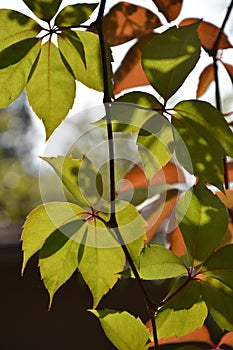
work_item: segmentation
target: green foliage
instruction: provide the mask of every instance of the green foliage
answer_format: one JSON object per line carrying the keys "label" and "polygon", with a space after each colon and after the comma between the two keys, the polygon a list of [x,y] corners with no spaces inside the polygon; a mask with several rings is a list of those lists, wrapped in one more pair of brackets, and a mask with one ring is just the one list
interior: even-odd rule
{"label": "green foliage", "polygon": [[87,21],[92,13],[98,5],[98,3],[94,4],[81,4],[71,5],[66,7],[56,16],[55,23],[58,27],[67,26],[73,26],[75,27],[80,24]]}
{"label": "green foliage", "polygon": [[58,10],[60,5],[62,2],[62,0],[39,0],[35,1],[31,0],[23,0],[24,2],[32,11],[37,17],[48,22],[52,19]]}

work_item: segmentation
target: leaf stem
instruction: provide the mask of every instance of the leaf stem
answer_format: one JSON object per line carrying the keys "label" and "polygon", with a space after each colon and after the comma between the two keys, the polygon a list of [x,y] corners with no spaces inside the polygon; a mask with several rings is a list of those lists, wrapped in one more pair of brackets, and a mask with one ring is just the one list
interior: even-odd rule
{"label": "leaf stem", "polygon": [[152,325],[153,334],[154,338],[154,349],[158,350],[158,340],[156,327],[155,320],[155,305],[151,301],[146,291],[142,281],[132,258],[121,234],[117,223],[116,216],[116,210],[115,201],[116,197],[115,186],[115,169],[114,152],[113,133],[111,119],[111,115],[110,110],[112,101],[109,86],[108,72],[107,65],[107,61],[104,36],[103,29],[103,19],[106,2],[106,0],[101,0],[99,10],[96,21],[91,25],[96,28],[98,33],[101,53],[102,61],[103,76],[104,88],[104,94],[103,101],[105,105],[106,118],[107,122],[107,132],[109,152],[109,165],[110,187],[110,192],[111,210],[110,219],[108,223],[108,227],[112,228],[117,236],[119,242],[124,252],[126,258],[135,276],[136,280],[144,298],[147,309]]}

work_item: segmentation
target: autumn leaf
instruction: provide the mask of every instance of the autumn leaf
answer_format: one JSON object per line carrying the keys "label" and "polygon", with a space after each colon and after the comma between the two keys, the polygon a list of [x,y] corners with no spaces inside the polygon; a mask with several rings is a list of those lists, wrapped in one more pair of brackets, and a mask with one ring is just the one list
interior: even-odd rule
{"label": "autumn leaf", "polygon": [[[197,29],[198,35],[203,47],[207,53],[211,55],[213,47],[214,44],[219,32],[220,28],[208,22],[202,21]],[[217,49],[223,49],[232,48],[232,46],[230,42],[229,41],[228,36],[224,33],[222,33]],[[198,18],[186,18],[180,22],[179,26],[185,26],[200,21],[200,19]]]}
{"label": "autumn leaf", "polygon": [[222,63],[226,70],[231,80],[231,81],[233,85],[233,66],[229,64],[222,62]]}
{"label": "autumn leaf", "polygon": [[115,73],[113,78],[114,80],[114,93],[117,94],[123,90],[139,86],[149,85],[149,82],[142,68],[141,61],[142,52],[145,46],[156,34],[152,33],[144,36],[139,39],[130,49],[127,53],[122,62],[120,66]]}
{"label": "autumn leaf", "polygon": [[109,12],[104,18],[103,26],[105,38],[110,44],[112,46],[118,45],[126,42],[135,38],[138,38],[145,35],[149,33],[154,29],[161,26],[161,22],[156,15],[146,8],[125,2],[120,2],[111,8]]}
{"label": "autumn leaf", "polygon": [[211,64],[204,68],[199,78],[199,81],[197,89],[196,97],[198,98],[204,94],[207,90],[212,81],[214,81],[214,68],[213,64]]}
{"label": "autumn leaf", "polygon": [[180,13],[182,8],[183,0],[153,0],[153,1],[158,8],[159,11],[164,15],[168,22],[170,22],[176,19]]}

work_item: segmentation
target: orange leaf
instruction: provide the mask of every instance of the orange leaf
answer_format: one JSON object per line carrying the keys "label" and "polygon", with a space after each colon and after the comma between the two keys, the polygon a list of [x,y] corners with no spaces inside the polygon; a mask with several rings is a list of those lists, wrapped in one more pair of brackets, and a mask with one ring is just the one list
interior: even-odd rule
{"label": "orange leaf", "polygon": [[228,164],[227,162],[227,170],[228,180],[229,182],[233,181],[233,162],[229,162]]}
{"label": "orange leaf", "polygon": [[227,71],[228,75],[229,75],[233,85],[233,66],[229,64],[224,63],[222,62],[224,66]]}
{"label": "orange leaf", "polygon": [[160,12],[164,15],[168,22],[170,22],[176,19],[180,13],[181,11],[183,0],[153,0],[153,1],[158,8]]}
{"label": "orange leaf", "polygon": [[218,345],[218,348],[220,348],[220,346],[224,344],[229,346],[233,346],[233,332],[229,332],[224,335],[223,336],[220,341]]}
{"label": "orange leaf", "polygon": [[202,72],[199,78],[199,83],[198,85],[196,97],[198,98],[204,94],[208,88],[211,82],[214,81],[214,68],[213,64],[206,66],[205,68]]}
{"label": "orange leaf", "polygon": [[232,210],[233,208],[233,190],[225,190],[225,194],[222,192],[216,192],[216,194],[220,199],[226,207],[227,208]]}
{"label": "orange leaf", "polygon": [[[197,29],[198,35],[204,49],[211,55],[211,51],[220,29],[216,26],[208,22],[202,21]],[[221,49],[232,48],[232,46],[229,41],[228,36],[224,33],[222,33],[221,38],[218,45],[218,49]],[[200,19],[196,18],[187,18],[182,21],[179,25],[182,26],[189,25],[198,21],[200,21]]]}
{"label": "orange leaf", "polygon": [[126,42],[135,38],[138,38],[146,34],[150,33],[154,29],[161,26],[161,22],[157,16],[152,12],[146,8],[139,6],[126,2],[120,2],[112,7],[109,12],[104,18],[103,26],[105,38],[110,44],[112,46],[118,45]]}
{"label": "orange leaf", "polygon": [[171,244],[170,248],[176,255],[180,257],[181,256],[185,255],[187,251],[186,248],[182,234],[179,228],[179,226],[175,226],[177,227],[172,231],[171,236]]}
{"label": "orange leaf", "polygon": [[145,46],[152,38],[155,34],[151,33],[144,36],[138,40],[136,44],[131,47],[124,58],[120,66],[117,70],[114,75],[114,93],[117,94],[126,89],[139,86],[148,85],[150,84],[142,68],[141,61],[142,52]]}

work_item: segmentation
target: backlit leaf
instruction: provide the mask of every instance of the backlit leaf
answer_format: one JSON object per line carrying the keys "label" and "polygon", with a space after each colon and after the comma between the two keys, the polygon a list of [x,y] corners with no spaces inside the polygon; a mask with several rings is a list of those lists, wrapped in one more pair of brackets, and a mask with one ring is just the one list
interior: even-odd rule
{"label": "backlit leaf", "polygon": [[153,0],[153,1],[156,5],[161,13],[164,15],[168,22],[170,22],[176,19],[180,13],[182,6],[183,0],[160,0]]}
{"label": "backlit leaf", "polygon": [[232,347],[233,347],[233,332],[229,332],[225,334],[224,334],[219,343],[218,345],[219,349],[223,344],[228,345]]}
{"label": "backlit leaf", "polygon": [[62,156],[48,158],[44,157],[42,158],[51,165],[66,187],[75,198],[79,205],[86,207],[94,206],[100,199],[103,183],[100,174],[94,166],[87,158],[79,159],[74,159],[71,157],[67,158]]}
{"label": "backlit leaf", "polygon": [[112,7],[109,12],[104,18],[103,28],[104,30],[105,39],[109,42],[111,46],[118,45],[126,42],[132,39],[137,38],[149,33],[154,29],[161,26],[161,22],[157,16],[148,9],[143,7],[139,6],[126,2],[120,2]]}
{"label": "backlit leaf", "polygon": [[198,61],[200,54],[200,43],[196,31],[199,23],[188,26],[179,28],[173,27],[164,32],[160,35],[155,36],[143,51],[142,60],[142,65],[148,79],[157,92],[167,101],[181,86]]}
{"label": "backlit leaf", "polygon": [[76,220],[77,222],[77,218],[76,214],[84,211],[78,205],[66,202],[51,202],[40,206],[34,209],[28,216],[25,222],[23,227],[22,238],[23,243],[22,247],[24,254],[23,265],[22,270],[24,270],[29,259],[37,252],[41,249],[46,240],[52,233],[56,231],[63,226],[63,229],[61,229],[61,232],[65,233],[69,227],[64,225]]}
{"label": "backlit leaf", "polygon": [[204,68],[204,69],[201,74],[199,78],[199,80],[196,97],[198,98],[204,94],[207,90],[211,82],[214,81],[214,68],[213,64],[211,64]]}
{"label": "backlit leaf", "polygon": [[36,37],[39,32],[40,32],[41,28],[38,23],[29,17],[19,12],[7,9],[1,9],[0,12],[0,50],[1,50],[22,40],[29,38]]}
{"label": "backlit leaf", "polygon": [[87,21],[92,13],[98,5],[98,3],[94,3],[96,4],[78,4],[67,6],[56,16],[55,20],[55,24],[60,27],[65,26],[76,26],[82,23]]}
{"label": "backlit leaf", "polygon": [[221,248],[212,254],[206,261],[203,266],[201,271],[205,276],[209,276],[216,279],[220,280],[221,282],[225,284],[229,287],[233,289],[233,282],[232,278],[233,272],[233,263],[232,259],[233,253],[233,244],[229,244]]}
{"label": "backlit leaf", "polygon": [[[203,47],[207,52],[211,54],[211,51],[213,47],[215,41],[219,32],[220,28],[211,23],[203,21],[202,20],[197,29],[198,35]],[[224,33],[222,33],[217,49],[222,49],[231,48],[232,46],[229,41],[228,36]],[[179,26],[185,26],[199,22],[201,20],[198,18],[186,18],[180,22]]]}
{"label": "backlit leaf", "polygon": [[75,80],[66,68],[62,60],[58,49],[52,42],[48,41],[42,47],[40,56],[34,71],[27,85],[26,89],[29,102],[36,114],[43,122],[45,126],[47,139],[54,130],[66,116],[73,105],[75,94]]}
{"label": "backlit leaf", "polygon": [[[224,206],[216,195],[215,195],[200,182],[198,184],[184,194],[180,199],[177,205],[177,221],[180,222],[179,226],[185,242],[190,259],[190,263],[192,264],[194,259],[202,261],[206,259],[214,250],[217,247],[226,231],[228,223],[228,216]],[[184,213],[186,212],[185,216],[180,220],[179,215]]]}
{"label": "backlit leaf", "polygon": [[125,311],[121,312],[113,310],[105,309],[107,310],[90,310],[96,317],[98,317],[102,327],[106,335],[115,347],[119,350],[134,350],[136,349],[145,350],[149,348],[149,333],[145,326],[139,318],[136,318],[132,315]]}
{"label": "backlit leaf", "polygon": [[[202,298],[200,285],[197,281],[192,281],[184,286],[165,306],[160,309],[158,313],[156,318],[156,322],[158,330],[158,338],[167,338],[181,336],[192,332],[198,328],[202,328],[205,318],[207,317],[208,311],[205,303]],[[180,288],[183,283],[184,284],[187,279],[184,277],[178,281]]]}
{"label": "backlit leaf", "polygon": [[134,91],[125,94],[116,99],[115,102],[122,102],[135,104],[144,107],[157,110],[161,110],[161,112],[163,107],[162,105],[154,96],[150,94],[145,92],[140,92]]}
{"label": "backlit leaf", "polygon": [[122,61],[119,67],[114,74],[114,93],[117,94],[123,90],[139,86],[149,85],[149,82],[142,68],[141,62],[142,52],[146,44],[148,44],[155,35],[153,32],[149,34],[142,37],[131,47]]}
{"label": "backlit leaf", "polygon": [[[25,87],[27,83],[31,70],[36,59],[40,51],[41,43],[39,39],[26,39],[26,40],[30,40],[30,49],[29,50],[22,59],[18,62],[0,70],[0,87],[1,91],[0,98],[0,106],[1,108],[6,106],[13,102],[21,93]],[[31,40],[33,40],[34,44],[31,48]],[[9,57],[14,62],[13,56]]]}
{"label": "backlit leaf", "polygon": [[[62,33],[62,34],[58,36],[58,43],[59,49],[71,68],[76,79],[78,80],[88,87],[94,89],[98,91],[103,91],[103,77],[101,55],[98,35],[87,31],[66,31],[66,34]],[[109,87],[111,90],[111,79],[112,75],[111,70],[111,53],[109,47],[106,46],[106,50],[108,65],[108,71]],[[85,60],[80,55],[80,40],[84,50]]]}
{"label": "backlit leaf", "polygon": [[231,80],[231,81],[233,85],[233,66],[229,64],[222,62]]}
{"label": "backlit leaf", "polygon": [[39,0],[35,1],[31,0],[23,0],[24,2],[32,11],[37,17],[48,22],[52,19],[58,10],[62,0]]}
{"label": "backlit leaf", "polygon": [[152,245],[144,248],[141,255],[140,260],[140,270],[139,270],[141,278],[148,280],[159,279],[163,279],[175,277],[187,273],[187,268],[177,256],[171,251],[166,248],[159,246]]}

